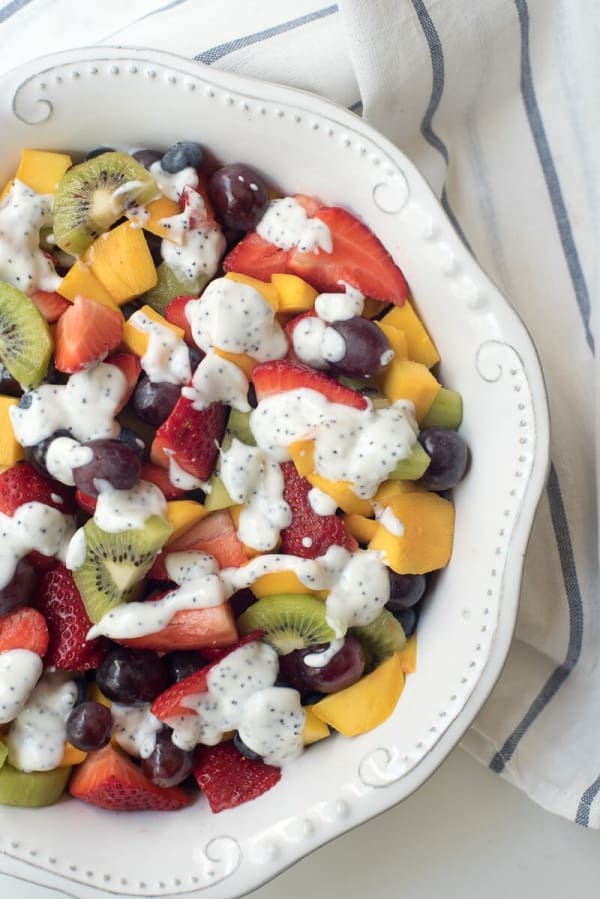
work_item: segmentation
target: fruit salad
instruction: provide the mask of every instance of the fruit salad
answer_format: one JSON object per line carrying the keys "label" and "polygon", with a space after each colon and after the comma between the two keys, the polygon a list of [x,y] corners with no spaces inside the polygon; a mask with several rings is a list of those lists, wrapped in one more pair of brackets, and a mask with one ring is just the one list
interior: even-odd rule
{"label": "fruit salad", "polygon": [[80,160],[58,152],[26,148],[0,203],[0,804],[44,807],[65,794],[108,810],[173,810],[204,801],[215,813],[255,798],[276,785],[307,747],[332,735],[349,739],[378,726],[390,716],[415,665],[418,612],[432,577],[450,561],[455,523],[451,491],[465,475],[469,451],[460,433],[462,397],[436,377],[440,357],[415,307],[403,274],[376,235],[351,211],[310,195],[275,196],[261,173],[240,162],[209,166],[200,144],[182,139],[167,150],[97,147]]}

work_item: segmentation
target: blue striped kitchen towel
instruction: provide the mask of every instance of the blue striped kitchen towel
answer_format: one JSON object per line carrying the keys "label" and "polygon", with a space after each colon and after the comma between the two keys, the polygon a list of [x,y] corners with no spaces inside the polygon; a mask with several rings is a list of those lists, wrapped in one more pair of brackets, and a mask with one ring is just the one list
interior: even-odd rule
{"label": "blue striped kitchen towel", "polygon": [[547,380],[553,427],[550,475],[528,550],[520,615],[508,663],[490,699],[462,743],[465,749],[547,809],[586,826],[600,827],[600,700],[597,507],[595,478],[596,440],[595,298],[599,289],[600,174],[597,150],[600,134],[599,72],[600,7],[596,0],[485,0],[461,4],[448,0],[204,0],[104,0],[100,5],[73,0],[13,0],[0,3],[0,67],[6,69],[45,52],[97,43],[150,46],[179,53],[218,67],[312,90],[356,110],[405,151],[428,178],[466,243],[519,311],[538,347]]}

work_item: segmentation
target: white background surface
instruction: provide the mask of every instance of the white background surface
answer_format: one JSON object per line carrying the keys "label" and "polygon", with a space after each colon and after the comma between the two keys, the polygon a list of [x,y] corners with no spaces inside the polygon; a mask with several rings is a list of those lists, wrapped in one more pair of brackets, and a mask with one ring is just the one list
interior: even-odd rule
{"label": "white background surface", "polygon": [[[508,899],[570,899],[578,892],[597,897],[600,877],[600,833],[584,829],[544,812],[520,793],[457,749],[423,788],[399,806],[309,856],[274,881],[252,894],[252,899],[308,899],[322,896],[326,899],[398,899]],[[0,898],[5,899],[59,899],[65,895],[0,875]]]}

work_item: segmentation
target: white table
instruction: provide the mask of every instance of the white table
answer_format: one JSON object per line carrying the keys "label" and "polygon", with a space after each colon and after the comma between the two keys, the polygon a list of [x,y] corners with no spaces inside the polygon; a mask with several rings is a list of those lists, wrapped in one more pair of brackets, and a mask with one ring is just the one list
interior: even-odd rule
{"label": "white table", "polygon": [[[570,899],[576,893],[597,896],[600,876],[600,833],[588,831],[543,812],[521,794],[470,759],[459,748],[421,790],[399,806],[312,854],[273,882],[252,894],[252,899],[306,899],[312,895],[335,899],[396,899],[401,896],[414,899]],[[0,875],[0,896],[5,899],[64,899],[64,895]]]}

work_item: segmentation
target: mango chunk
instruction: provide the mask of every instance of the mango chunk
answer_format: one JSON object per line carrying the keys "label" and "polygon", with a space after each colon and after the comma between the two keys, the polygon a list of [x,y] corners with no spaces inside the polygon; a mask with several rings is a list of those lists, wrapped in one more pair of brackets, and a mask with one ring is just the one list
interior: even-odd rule
{"label": "mango chunk", "polygon": [[183,534],[199,521],[205,517],[208,513],[204,506],[200,503],[193,500],[182,500],[170,500],[166,506],[165,517],[173,529],[165,545],[167,546]]}
{"label": "mango chunk", "polygon": [[305,477],[312,485],[328,495],[336,502],[336,505],[346,513],[367,516],[371,514],[371,504],[369,500],[357,497],[352,488],[352,484],[347,481],[334,481],[323,477],[315,472],[310,472]]}
{"label": "mango chunk", "polygon": [[330,731],[328,725],[315,714],[311,706],[305,706],[306,717],[302,735],[304,746],[308,745],[330,736]]}
{"label": "mango chunk", "polygon": [[60,763],[60,767],[77,765],[82,763],[87,757],[88,753],[75,747],[70,743],[66,741],[63,756]]}
{"label": "mango chunk", "polygon": [[142,230],[129,222],[125,222],[113,229],[100,235],[87,250],[83,259],[117,304],[121,305],[153,288],[157,283],[158,277],[150,251]]}
{"label": "mango chunk", "polygon": [[305,477],[314,470],[314,440],[304,440],[296,441],[288,446],[288,451],[299,475]]}
{"label": "mango chunk", "polygon": [[179,205],[174,201],[165,196],[162,196],[149,202],[145,207],[148,216],[139,222],[142,224],[143,229],[161,238],[170,240],[175,243],[181,243],[182,241],[176,239],[177,235],[168,227],[161,220],[178,215],[180,212]]}
{"label": "mango chunk", "polygon": [[440,389],[441,385],[424,364],[407,359],[393,358],[381,379],[382,389],[387,398],[393,403],[399,400],[410,400],[414,405],[417,422],[421,421],[427,413]]}
{"label": "mango chunk", "polygon": [[296,594],[313,594],[312,590],[301,582],[297,575],[292,571],[280,571],[270,572],[261,576],[252,584],[250,588],[253,594],[259,599],[268,596],[291,593]]}
{"label": "mango chunk", "polygon": [[352,737],[369,731],[383,723],[393,712],[404,687],[404,674],[399,650],[383,662],[372,672],[351,686],[334,694],[329,695],[315,704],[311,709],[318,718],[345,736]]}
{"label": "mango chunk", "polygon": [[374,519],[355,513],[351,513],[343,516],[344,523],[349,533],[361,544],[368,544],[374,536],[378,526],[378,522]]}
{"label": "mango chunk", "polygon": [[380,314],[384,310],[386,303],[375,298],[365,297],[362,315],[363,317],[371,319]]}
{"label": "mango chunk", "polygon": [[406,674],[410,674],[415,672],[417,667],[417,636],[415,632],[408,639],[402,648],[398,653],[400,657],[403,672]]}
{"label": "mango chunk", "polygon": [[235,353],[229,352],[218,347],[215,347],[214,350],[217,355],[226,360],[238,366],[244,373],[249,380],[252,374],[253,369],[258,362],[246,353]]}
{"label": "mango chunk", "polygon": [[226,278],[252,287],[260,293],[273,309],[276,312],[279,306],[279,293],[274,285],[240,273],[233,272],[229,272],[224,276]]}
{"label": "mango chunk", "polygon": [[72,163],[71,156],[60,153],[31,149],[24,149],[21,158],[15,177],[39,194],[50,194],[55,192],[60,180]]}
{"label": "mango chunk", "polygon": [[10,179],[4,186],[0,195],[0,201],[6,197],[10,191],[14,183],[14,179]]}
{"label": "mango chunk", "polygon": [[399,328],[389,324],[382,320],[375,323],[383,332],[387,338],[394,353],[394,358],[408,358],[408,348],[407,339],[405,333]]}
{"label": "mango chunk", "polygon": [[406,300],[402,306],[394,306],[381,320],[382,324],[391,325],[402,330],[406,337],[408,358],[429,368],[440,361],[440,356],[424,325],[409,300]]}
{"label": "mango chunk", "polygon": [[392,480],[390,479],[383,482],[379,487],[372,501],[382,506],[387,506],[397,496],[413,492],[427,492],[425,488],[409,480]]}
{"label": "mango chunk", "polygon": [[400,574],[422,574],[445,567],[449,560],[452,550],[455,512],[454,506],[450,501],[431,492],[419,492],[415,491],[396,496],[389,501],[388,505],[402,526],[403,532],[400,536],[392,533],[380,523],[374,536],[369,543],[369,549],[383,552],[387,563],[392,570]]}
{"label": "mango chunk", "polygon": [[[129,319],[124,322],[121,346],[126,350],[142,358],[147,351],[149,339],[149,334],[137,328],[134,323]],[[161,315],[148,305],[143,305],[140,310],[145,316],[158,324],[171,330],[180,339],[184,339],[184,331],[176,325],[169,322]]]}
{"label": "mango chunk", "polygon": [[17,462],[25,458],[25,451],[15,438],[9,411],[12,406],[18,405],[18,399],[11,397],[2,395],[0,398],[0,465],[9,467],[13,465]]}
{"label": "mango chunk", "polygon": [[80,260],[76,260],[58,286],[57,292],[68,300],[73,302],[76,296],[80,295],[96,301],[115,309],[120,308],[109,293],[95,276],[87,265]]}
{"label": "mango chunk", "polygon": [[282,313],[297,314],[313,309],[315,300],[318,295],[317,290],[301,278],[292,274],[276,273],[271,276],[271,282],[278,292],[279,298],[279,304],[278,311]]}

